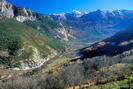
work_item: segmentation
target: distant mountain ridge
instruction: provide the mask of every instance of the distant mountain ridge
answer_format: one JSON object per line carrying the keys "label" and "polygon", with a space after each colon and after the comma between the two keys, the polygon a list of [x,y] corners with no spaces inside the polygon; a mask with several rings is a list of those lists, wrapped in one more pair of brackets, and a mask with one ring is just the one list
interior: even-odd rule
{"label": "distant mountain ridge", "polygon": [[102,40],[113,35],[121,30],[123,30],[125,29],[132,24],[133,24],[133,10],[122,10],[108,11],[104,11],[98,10],[96,11],[95,11],[87,13],[83,13],[78,11],[74,11],[69,13],[57,14],[50,15],[54,20],[64,25],[65,26],[69,27],[73,29],[74,36],[78,37],[77,38],[76,40],[84,42],[90,42]]}
{"label": "distant mountain ridge", "polygon": [[98,10],[96,11],[87,13],[83,13],[78,11],[74,11],[69,13],[57,14],[55,14],[51,15],[52,18],[57,21],[62,23],[63,24],[73,27],[77,28],[77,25],[79,25],[80,30],[82,27],[86,30],[89,30],[94,29],[99,26],[100,28],[100,26],[104,26],[106,25],[107,27],[111,27],[119,25],[120,23],[121,22],[125,20],[128,20],[133,19],[133,10],[122,10],[108,11],[104,11]]}

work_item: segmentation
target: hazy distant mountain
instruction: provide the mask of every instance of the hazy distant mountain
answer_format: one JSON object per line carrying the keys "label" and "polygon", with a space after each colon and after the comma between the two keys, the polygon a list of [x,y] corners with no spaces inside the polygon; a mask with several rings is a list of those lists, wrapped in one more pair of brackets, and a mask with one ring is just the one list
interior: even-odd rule
{"label": "hazy distant mountain", "polygon": [[93,12],[87,13],[82,13],[78,11],[72,12],[71,13],[57,14],[51,15],[52,18],[57,21],[62,23],[62,24],[76,28],[88,30],[91,30],[103,27],[112,27],[120,25],[120,23],[124,22],[122,23],[124,23],[125,20],[129,20],[133,19],[133,11],[131,10],[118,10],[110,12],[111,11],[104,11],[98,10]]}
{"label": "hazy distant mountain", "polygon": [[64,25],[72,28],[76,36],[78,34],[77,38],[82,40],[83,42],[83,40],[88,42],[101,40],[106,38],[112,35],[121,30],[125,29],[133,23],[133,10],[122,10],[108,11],[104,11],[98,10],[93,12],[87,13],[83,13],[78,11],[70,12],[71,13],[56,14],[50,15],[54,20]]}

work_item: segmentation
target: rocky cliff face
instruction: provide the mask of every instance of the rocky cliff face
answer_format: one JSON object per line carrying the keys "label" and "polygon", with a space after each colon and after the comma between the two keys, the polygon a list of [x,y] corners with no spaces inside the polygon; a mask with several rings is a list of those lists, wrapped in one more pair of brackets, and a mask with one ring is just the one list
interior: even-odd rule
{"label": "rocky cliff face", "polygon": [[14,15],[13,6],[5,1],[6,0],[0,0],[0,10],[2,15],[7,17],[10,18],[14,17]]}
{"label": "rocky cliff face", "polygon": [[4,16],[8,18],[14,18],[19,21],[22,22],[26,21],[24,20],[29,20],[33,21],[36,20],[36,17],[32,15],[34,14],[29,10],[27,9],[14,6],[6,1],[4,0],[0,0],[0,11],[2,16]]}

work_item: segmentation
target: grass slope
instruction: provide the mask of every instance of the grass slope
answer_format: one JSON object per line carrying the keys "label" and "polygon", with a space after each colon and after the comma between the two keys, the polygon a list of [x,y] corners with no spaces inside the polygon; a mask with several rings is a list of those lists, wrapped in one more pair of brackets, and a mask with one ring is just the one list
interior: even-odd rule
{"label": "grass slope", "polygon": [[54,38],[50,38],[46,35],[45,35],[38,31],[22,23],[18,22],[14,20],[1,20],[0,23],[0,40],[1,42],[0,47],[0,51],[2,55],[0,55],[0,64],[6,64],[11,67],[12,66],[18,66],[19,64],[19,62],[18,61],[29,58],[33,53],[32,53],[33,51],[29,46],[35,47],[40,53],[40,54],[42,58],[46,58],[51,52],[50,50],[51,48],[57,50],[55,51],[62,52],[59,50],[64,50],[64,46],[59,42],[53,39]]}
{"label": "grass slope", "polygon": [[61,39],[57,36],[61,35],[58,33],[58,28],[61,28],[61,25],[50,18],[51,17],[46,16],[42,16],[40,15],[37,21],[28,21],[24,22],[25,24],[35,29],[38,29],[39,32],[43,33],[47,39],[51,39],[44,42],[46,42],[46,43],[55,49],[62,52],[66,50],[64,50],[65,48],[61,45],[65,45],[61,42],[60,41]]}

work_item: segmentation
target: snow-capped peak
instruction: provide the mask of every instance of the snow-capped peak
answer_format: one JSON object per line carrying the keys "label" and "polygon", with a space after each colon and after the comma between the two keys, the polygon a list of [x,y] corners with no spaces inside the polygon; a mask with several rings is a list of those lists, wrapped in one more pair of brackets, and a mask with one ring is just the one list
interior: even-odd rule
{"label": "snow-capped peak", "polygon": [[73,10],[73,13],[77,14],[81,14],[81,12],[77,10]]}
{"label": "snow-capped peak", "polygon": [[83,15],[82,12],[81,12],[77,10],[73,10],[73,12],[71,13],[75,14],[76,17],[81,17]]}

